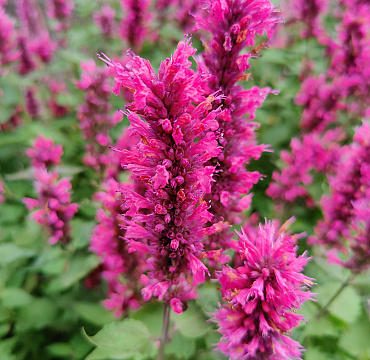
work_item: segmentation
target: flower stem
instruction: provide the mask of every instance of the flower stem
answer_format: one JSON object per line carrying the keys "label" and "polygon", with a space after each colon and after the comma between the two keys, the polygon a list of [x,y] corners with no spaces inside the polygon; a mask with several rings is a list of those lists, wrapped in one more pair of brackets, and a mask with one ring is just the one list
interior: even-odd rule
{"label": "flower stem", "polygon": [[170,308],[169,304],[165,303],[164,306],[163,322],[162,333],[160,340],[160,346],[158,352],[157,360],[164,360],[164,353],[166,344],[168,341],[168,335],[170,316]]}
{"label": "flower stem", "polygon": [[321,309],[318,313],[315,318],[318,319],[322,317],[329,307],[333,302],[348,285],[353,281],[357,274],[350,274],[350,275],[347,279],[341,286],[334,294],[326,304],[325,306],[321,308]]}

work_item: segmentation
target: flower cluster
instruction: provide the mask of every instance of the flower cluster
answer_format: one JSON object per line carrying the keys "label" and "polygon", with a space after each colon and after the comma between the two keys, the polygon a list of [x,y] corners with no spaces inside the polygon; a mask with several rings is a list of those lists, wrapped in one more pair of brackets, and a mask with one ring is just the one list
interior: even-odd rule
{"label": "flower cluster", "polygon": [[43,63],[47,63],[51,61],[52,56],[57,46],[51,39],[41,10],[34,0],[17,0],[17,13],[21,23],[21,31],[18,39],[20,47],[20,58],[21,62],[20,71],[23,74],[33,70],[33,67],[28,64],[29,61],[33,62],[34,60],[31,56],[31,54],[35,54]]}
{"label": "flower cluster", "polygon": [[[212,165],[217,166],[217,181],[212,185],[211,204],[211,211],[214,215],[212,222],[217,223],[223,221],[232,225],[239,222],[240,213],[250,205],[251,197],[242,195],[248,194],[251,188],[261,177],[260,173],[247,171],[245,165],[252,159],[258,159],[266,147],[256,144],[254,132],[258,124],[252,122],[256,110],[272,90],[268,88],[259,88],[255,86],[246,91],[236,82],[246,80],[250,77],[245,72],[250,66],[248,61],[252,54],[240,54],[247,47],[254,46],[256,34],[262,35],[265,31],[270,38],[273,33],[273,27],[278,21],[275,10],[268,0],[217,0],[204,2],[207,12],[201,13],[195,16],[196,20],[195,30],[204,30],[210,33],[212,37],[211,41],[205,45],[206,51],[203,55],[203,61],[198,61],[200,67],[209,72],[211,76],[208,82],[208,93],[220,91],[223,97],[213,103],[214,108],[221,105],[224,111],[216,118],[219,124],[218,135],[218,141],[223,150],[218,157],[212,160]],[[209,238],[207,246],[209,250],[228,247],[228,242],[232,235],[226,229]]]}
{"label": "flower cluster", "polygon": [[27,149],[26,153],[31,159],[34,170],[36,180],[35,187],[38,199],[26,198],[22,199],[28,210],[38,209],[31,214],[31,218],[44,227],[49,232],[49,241],[52,245],[58,242],[65,244],[70,241],[70,227],[69,223],[76,213],[79,205],[71,202],[70,192],[71,186],[70,179],[64,178],[58,180],[59,176],[57,171],[49,171],[49,166],[59,164],[63,150],[60,145],[55,145],[51,139],[45,139],[42,135],[34,141],[33,148]]}
{"label": "flower cluster", "polygon": [[93,20],[95,24],[99,27],[104,37],[109,38],[113,37],[115,26],[115,22],[114,22],[116,11],[109,6],[108,5],[104,5],[99,12],[95,12],[93,15]]}
{"label": "flower cluster", "polygon": [[70,26],[71,21],[75,4],[74,5],[74,0],[48,0],[47,14],[50,18],[54,19],[58,22],[57,29],[58,31],[62,31],[67,30]]}
{"label": "flower cluster", "polygon": [[308,189],[310,185],[314,182],[315,175],[320,174],[324,175],[335,173],[335,167],[339,160],[342,152],[341,142],[345,137],[344,132],[339,127],[328,131],[323,136],[315,132],[309,134],[305,134],[301,140],[297,138],[292,139],[290,145],[291,151],[281,151],[281,159],[284,163],[284,167],[278,171],[274,171],[272,176],[273,182],[271,182],[266,192],[268,196],[278,201],[287,202],[293,202],[300,198],[304,198],[308,207],[314,206],[314,201]]}
{"label": "flower cluster", "polygon": [[188,58],[196,52],[189,40],[185,39],[179,43],[172,57],[162,62],[157,76],[148,61],[131,54],[132,58],[125,66],[114,62],[108,58],[102,59],[115,70],[115,81],[114,92],[118,95],[122,87],[132,89],[134,102],[126,106],[130,124],[129,133],[141,136],[141,140],[136,146],[136,152],[123,149],[121,153],[123,166],[131,172],[134,180],[147,184],[148,188],[143,196],[131,189],[123,189],[126,226],[125,240],[129,243],[129,252],[137,252],[148,258],[147,262],[150,267],[148,274],[147,285],[143,290],[144,299],[148,300],[152,296],[157,296],[171,304],[175,311],[180,312],[186,300],[195,296],[194,287],[205,279],[206,268],[200,260],[203,248],[202,240],[207,231],[203,225],[213,217],[208,211],[209,206],[203,199],[205,194],[211,191],[212,176],[215,170],[214,166],[204,165],[212,158],[220,153],[214,131],[219,127],[215,118],[221,111],[211,109],[216,96],[203,97],[203,90],[206,80],[203,74],[190,69],[191,63]]}
{"label": "flower cluster", "polygon": [[241,231],[239,242],[239,251],[243,264],[235,269],[225,265],[218,275],[224,302],[214,315],[214,320],[218,323],[219,331],[222,335],[218,348],[231,359],[247,359],[254,360],[267,359],[286,360],[294,358],[300,359],[302,345],[287,336],[292,328],[298,325],[303,316],[294,312],[305,300],[310,299],[310,291],[305,291],[312,283],[311,279],[301,273],[308,260],[305,254],[297,256],[296,240],[299,236],[293,236],[283,233],[283,227],[279,229],[276,223],[268,222],[264,225],[260,225],[258,231]]}
{"label": "flower cluster", "polygon": [[28,113],[31,118],[31,119],[35,119],[39,117],[40,113],[40,106],[39,102],[36,97],[36,95],[37,89],[33,87],[29,87],[25,95],[26,107]]}
{"label": "flower cluster", "polygon": [[5,64],[11,61],[16,57],[15,52],[15,45],[16,47],[15,37],[14,22],[9,18],[4,9],[3,6],[7,4],[7,0],[0,0],[0,65]]}
{"label": "flower cluster", "polygon": [[111,162],[110,157],[107,153],[108,146],[111,142],[111,138],[107,132],[123,119],[121,113],[117,112],[113,115],[110,115],[111,106],[109,103],[109,99],[111,92],[111,86],[109,81],[110,77],[110,69],[106,67],[97,67],[93,60],[82,63],[81,67],[84,71],[81,76],[81,79],[76,83],[78,88],[86,92],[85,103],[81,105],[78,111],[78,117],[80,121],[80,127],[83,133],[83,138],[89,141],[85,148],[87,153],[83,159],[85,164],[95,169],[101,173]]}
{"label": "flower cluster", "polygon": [[32,166],[36,168],[43,168],[47,169],[53,165],[57,165],[60,163],[61,157],[63,154],[63,150],[61,145],[54,145],[53,139],[46,139],[42,134],[33,142],[33,147],[26,150],[26,153],[31,160]]}
{"label": "flower cluster", "polygon": [[[125,223],[122,214],[122,208],[124,201],[122,196],[119,192],[120,188],[132,188],[131,184],[123,183],[119,183],[111,178],[103,186],[103,190],[95,195],[95,200],[101,202],[103,208],[98,210],[97,218],[98,224],[95,228],[91,239],[90,250],[96,253],[101,259],[102,270],[101,274],[108,284],[108,299],[103,302],[108,309],[115,309],[115,315],[119,316],[123,313],[127,313],[128,309],[138,309],[141,298],[140,287],[141,285],[140,276],[145,269],[145,261],[134,253],[129,253],[128,244],[124,241],[125,231],[124,227]],[[121,277],[125,279],[125,282],[120,281]]]}
{"label": "flower cluster", "polygon": [[151,13],[149,12],[150,0],[121,0],[122,9],[125,11],[125,16],[122,20],[121,24],[120,31],[122,37],[135,51],[139,51],[141,49],[144,39],[149,36],[148,28],[150,23],[151,23],[152,17]]}
{"label": "flower cluster", "polygon": [[365,268],[370,265],[369,258],[370,251],[369,232],[369,218],[366,217],[369,208],[370,192],[370,124],[366,121],[362,126],[357,128],[356,131],[353,144],[343,147],[342,159],[337,165],[335,169],[336,176],[329,177],[330,196],[324,196],[321,201],[324,215],[324,219],[320,222],[315,230],[317,237],[311,237],[311,241],[326,245],[346,252],[347,245],[351,248],[352,257],[342,264],[357,272],[361,272]]}

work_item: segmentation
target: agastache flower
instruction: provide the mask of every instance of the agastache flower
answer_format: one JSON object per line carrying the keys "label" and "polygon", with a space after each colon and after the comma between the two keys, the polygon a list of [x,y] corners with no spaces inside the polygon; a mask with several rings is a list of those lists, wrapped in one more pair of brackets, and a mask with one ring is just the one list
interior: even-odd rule
{"label": "agastache flower", "polygon": [[272,178],[273,180],[266,191],[267,195],[279,202],[293,202],[300,198],[305,199],[307,206],[311,207],[315,204],[313,199],[308,190],[310,185],[314,182],[315,174],[319,174],[326,175],[335,173],[336,166],[340,159],[342,151],[341,143],[345,138],[345,134],[341,128],[337,128],[327,131],[324,135],[314,132],[304,135],[301,141],[299,138],[292,138],[290,145],[291,151],[285,150],[281,152],[281,159],[284,163],[284,167],[278,171],[274,171]]}
{"label": "agastache flower", "polygon": [[109,6],[107,5],[102,7],[102,9],[98,12],[93,13],[93,20],[95,24],[99,27],[103,35],[107,38],[111,38],[113,34],[115,25],[114,18],[115,20],[115,11]]}
{"label": "agastache flower", "polygon": [[47,13],[49,17],[58,21],[57,30],[66,30],[70,27],[71,23],[71,19],[73,15],[72,13],[74,9],[75,3],[74,5],[74,0],[48,0]]}
{"label": "agastache flower", "polygon": [[111,87],[109,81],[110,69],[105,67],[97,67],[95,63],[92,61],[82,63],[83,72],[80,80],[76,83],[77,87],[86,92],[85,103],[81,105],[78,111],[78,117],[80,121],[80,127],[83,133],[83,138],[89,141],[85,148],[87,153],[83,159],[85,164],[101,172],[109,165],[111,160],[109,155],[107,154],[108,146],[111,142],[111,138],[107,132],[122,120],[122,114],[117,111],[114,115],[110,115],[111,106],[108,101],[111,94]]}
{"label": "agastache flower", "polygon": [[218,323],[219,331],[223,336],[217,348],[232,359],[269,360],[278,360],[301,359],[302,346],[288,336],[291,329],[299,324],[304,316],[294,313],[306,299],[310,299],[310,293],[304,290],[312,284],[312,280],[301,273],[308,260],[305,254],[297,256],[296,240],[298,235],[292,236],[283,232],[283,228],[279,229],[275,222],[266,222],[265,226],[260,224],[258,231],[249,232],[242,230],[239,241],[239,252],[243,263],[236,270],[226,265],[218,275],[224,302],[214,316],[214,320]]}
{"label": "agastache flower", "polygon": [[28,210],[36,210],[31,214],[31,218],[44,227],[49,234],[49,243],[52,244],[59,242],[63,244],[70,242],[70,221],[74,216],[78,208],[78,204],[72,203],[70,195],[71,184],[69,178],[63,178],[58,181],[59,176],[57,172],[49,172],[45,169],[36,167],[35,172],[36,181],[35,186],[38,198],[37,199],[25,198],[23,200]]}
{"label": "agastache flower", "polygon": [[26,104],[26,108],[31,119],[36,119],[40,114],[40,105],[35,95],[37,89],[33,87],[29,87],[31,88],[28,88],[25,96]]}
{"label": "agastache flower", "polygon": [[0,65],[5,64],[12,61],[16,58],[14,51],[16,43],[15,40],[14,21],[11,20],[6,13],[3,6],[7,2],[0,3]]}
{"label": "agastache flower", "polygon": [[[370,248],[369,237],[369,219],[367,217],[370,201],[370,123],[364,122],[362,126],[357,128],[354,138],[354,142],[350,145],[343,147],[341,161],[337,163],[336,172],[336,176],[329,177],[330,196],[324,196],[321,201],[323,210],[324,218],[318,225],[315,230],[316,236],[310,238],[311,242],[325,245],[332,249],[337,249],[343,252],[347,252],[349,247],[350,256],[344,261],[337,259],[338,262],[356,272],[360,272],[367,268],[370,264],[369,259]],[[331,259],[335,259],[335,250],[330,255]]]}
{"label": "agastache flower", "polygon": [[[140,291],[141,282],[140,276],[145,270],[146,263],[143,258],[136,253],[130,253],[128,244],[124,240],[125,231],[124,226],[124,220],[122,217],[122,208],[124,201],[123,196],[119,193],[120,188],[133,188],[132,184],[119,183],[111,178],[104,183],[102,191],[96,194],[95,199],[102,203],[102,208],[98,210],[97,218],[98,224],[95,228],[91,239],[90,250],[94,252],[101,258],[102,276],[108,282],[108,299],[104,300],[103,304],[110,310],[114,310],[117,317],[123,314],[127,314],[128,309],[137,309],[140,305],[142,299]],[[124,278],[124,283],[119,279]]]}
{"label": "agastache flower", "polygon": [[141,49],[143,42],[149,35],[149,26],[152,20],[152,16],[149,11],[150,0],[121,0],[121,4],[122,8],[125,12],[125,17],[122,19],[120,31],[122,37],[129,45],[131,47],[137,51]]}
{"label": "agastache flower", "polygon": [[33,147],[26,150],[27,156],[31,159],[31,163],[33,167],[38,168],[44,168],[48,169],[53,165],[58,165],[63,154],[63,150],[61,145],[54,145],[53,139],[48,139],[41,135],[33,141]]}
{"label": "agastache flower", "polygon": [[[279,21],[276,15],[276,11],[268,0],[217,0],[203,2],[207,12],[202,12],[195,16],[196,21],[195,30],[204,30],[212,35],[211,41],[205,44],[204,62],[199,60],[198,64],[205,71],[209,71],[211,76],[208,82],[208,94],[219,90],[225,96],[213,103],[213,108],[222,105],[224,111],[216,118],[219,124],[218,135],[218,142],[222,146],[222,150],[217,159],[212,159],[212,165],[217,165],[217,181],[212,186],[212,195],[208,197],[211,201],[211,211],[214,215],[212,222],[217,223],[224,222],[231,225],[240,222],[240,213],[251,205],[251,196],[247,195],[254,184],[258,182],[261,176],[258,172],[247,171],[245,166],[253,159],[258,159],[268,147],[256,144],[254,131],[258,125],[252,121],[255,117],[255,112],[269,93],[275,93],[269,88],[261,89],[255,86],[246,91],[236,82],[246,80],[250,77],[245,72],[250,66],[248,62],[253,53],[240,54],[246,47],[254,46],[256,34],[261,35],[266,32],[268,37],[272,37],[274,25]],[[221,232],[216,233],[208,239],[207,249],[227,248],[232,234],[226,229]]]}
{"label": "agastache flower", "polygon": [[[202,254],[203,246],[202,241],[205,234],[204,224],[211,220],[212,216],[208,211],[209,206],[203,199],[204,195],[210,191],[210,183],[214,181],[212,176],[215,169],[204,164],[219,153],[215,134],[218,124],[215,118],[221,110],[212,110],[212,102],[216,99],[212,95],[207,98],[202,96],[205,79],[190,69],[191,62],[187,59],[196,52],[189,40],[185,39],[179,43],[174,55],[162,62],[157,75],[147,60],[131,54],[132,58],[125,67],[106,58],[103,60],[116,71],[114,91],[118,96],[122,87],[132,89],[134,102],[126,106],[130,124],[129,133],[141,136],[141,140],[136,147],[137,154],[127,150],[122,150],[122,163],[126,169],[131,171],[134,180],[147,184],[148,188],[144,197],[131,189],[121,189],[125,199],[127,226],[125,239],[129,244],[130,251],[140,253],[147,257],[150,268],[148,275],[148,285],[143,289],[144,299],[157,296],[173,306],[174,310],[179,313],[182,301],[195,296],[194,287],[205,280],[206,267],[199,259]],[[198,137],[208,130],[207,135]]]}

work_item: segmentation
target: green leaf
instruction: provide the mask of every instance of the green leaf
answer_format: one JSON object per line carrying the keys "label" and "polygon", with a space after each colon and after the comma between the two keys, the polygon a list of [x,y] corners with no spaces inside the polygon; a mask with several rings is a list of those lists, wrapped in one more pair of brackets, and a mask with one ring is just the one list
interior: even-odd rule
{"label": "green leaf", "polygon": [[344,332],[340,338],[339,342],[339,346],[354,356],[358,357],[365,354],[370,355],[370,322],[368,317],[365,312],[361,317],[357,318],[357,321],[352,323],[347,331]]}
{"label": "green leaf", "polygon": [[187,337],[192,338],[197,338],[202,336],[206,334],[210,330],[211,326],[206,320],[203,315],[193,304],[189,304],[189,308],[184,312],[180,314],[173,314],[172,318],[175,322],[181,334]]}
{"label": "green leaf", "polygon": [[50,284],[48,290],[52,292],[58,292],[71,286],[77,282],[84,277],[99,264],[99,260],[95,254],[91,254],[87,256],[79,255],[73,257],[66,272],[62,274]]}
{"label": "green leaf", "polygon": [[88,337],[94,344],[103,349],[110,350],[118,353],[122,352],[133,353],[147,349],[150,343],[150,334],[147,327],[140,321],[132,319],[127,319],[122,321],[115,321],[105,325],[95,336]]}
{"label": "green leaf", "polygon": [[[336,298],[329,307],[328,311],[333,315],[344,321],[348,323],[354,322],[359,314],[361,309],[361,299],[355,290],[351,286],[347,286]],[[325,306],[328,301],[332,298],[341,285],[337,283],[330,283],[323,286],[318,286],[314,291],[318,293],[317,298],[321,306]]]}
{"label": "green leaf", "polygon": [[219,290],[217,290],[217,284],[215,283],[206,283],[204,284],[198,288],[197,292],[199,296],[199,299],[197,299],[197,303],[199,303],[204,311],[209,313],[213,313],[218,307],[218,303],[219,303],[221,299],[221,295]]}
{"label": "green leaf", "polygon": [[90,322],[97,325],[102,326],[114,320],[112,313],[107,311],[102,305],[97,303],[80,302],[74,304],[74,309],[79,313],[81,317]]}
{"label": "green leaf", "polygon": [[63,357],[67,357],[71,358],[72,353],[73,355],[73,350],[69,344],[67,343],[57,342],[59,343],[54,343],[46,347],[47,352],[55,358],[56,357],[58,358]]}
{"label": "green leaf", "polygon": [[131,318],[139,320],[143,322],[147,327],[150,333],[155,336],[160,336],[162,331],[163,309],[163,304],[156,302],[158,303],[149,303],[132,314]]}
{"label": "green leaf", "polygon": [[308,322],[303,328],[303,336],[330,336],[337,337],[339,332],[338,330],[331,321],[326,318],[322,318],[318,319],[312,319],[314,320]]}
{"label": "green leaf", "polygon": [[328,354],[315,347],[309,347],[305,352],[304,359],[307,360],[329,360],[333,358]]}
{"label": "green leaf", "polygon": [[144,360],[149,358],[149,355],[142,354],[135,352],[120,351],[114,350],[109,350],[101,348],[97,347],[99,348],[94,349],[86,358],[86,360]]}
{"label": "green leaf", "polygon": [[91,221],[82,220],[77,218],[71,221],[71,225],[72,229],[71,234],[73,245],[75,245],[77,249],[83,248],[89,245],[91,238],[91,234],[93,229],[96,224],[95,222]]}
{"label": "green leaf", "polygon": [[20,307],[26,305],[32,301],[32,297],[29,293],[24,290],[20,288],[7,288],[2,291],[1,296],[1,301],[3,306],[7,308],[13,308]]}
{"label": "green leaf", "polygon": [[0,244],[0,266],[2,265],[4,266],[9,264],[16,260],[33,257],[35,254],[35,252],[31,250],[24,248],[18,247],[16,244],[12,243],[3,243],[5,244]]}
{"label": "green leaf", "polygon": [[170,343],[166,345],[165,352],[165,354],[170,355],[172,355],[171,354],[176,356],[176,358],[183,359],[190,359],[193,355],[195,352],[196,348],[196,344],[194,339],[191,339],[182,335],[180,332],[176,332],[171,339]]}
{"label": "green leaf", "polygon": [[21,309],[19,319],[16,325],[16,331],[22,332],[27,330],[34,329],[39,330],[47,326],[52,324],[56,321],[57,317],[58,310],[54,302],[46,298],[34,298],[29,304]]}

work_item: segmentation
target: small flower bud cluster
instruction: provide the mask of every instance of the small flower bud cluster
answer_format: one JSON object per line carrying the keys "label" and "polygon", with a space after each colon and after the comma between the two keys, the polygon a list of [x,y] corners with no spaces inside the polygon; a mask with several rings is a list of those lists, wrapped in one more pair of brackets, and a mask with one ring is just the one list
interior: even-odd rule
{"label": "small flower bud cluster", "polygon": [[57,171],[49,171],[49,166],[59,164],[62,153],[62,149],[60,145],[55,146],[52,140],[40,136],[34,143],[34,147],[27,150],[27,154],[31,159],[36,179],[35,187],[38,199],[26,198],[22,199],[29,211],[38,208],[31,214],[31,218],[44,227],[49,234],[49,241],[52,245],[58,242],[65,244],[70,241],[70,227],[69,223],[76,213],[79,205],[71,202],[70,192],[71,186],[70,179],[64,178],[58,180],[59,176]]}
{"label": "small flower bud cluster", "polygon": [[85,103],[81,105],[78,111],[78,117],[80,121],[80,127],[83,133],[83,138],[89,141],[86,147],[86,154],[83,158],[84,163],[101,173],[111,162],[110,156],[107,154],[108,146],[112,141],[108,133],[116,124],[122,120],[122,115],[117,111],[114,115],[110,115],[111,106],[109,103],[109,98],[111,94],[111,87],[109,82],[110,74],[110,69],[106,67],[97,67],[93,60],[82,63],[81,67],[84,71],[81,76],[80,80],[76,82],[78,88],[86,92]]}
{"label": "small flower bud cluster", "polygon": [[235,269],[225,265],[218,275],[221,286],[222,297],[224,302],[214,315],[214,320],[218,323],[219,331],[223,336],[217,348],[232,359],[269,360],[279,360],[300,359],[302,346],[288,336],[291,329],[299,324],[304,316],[294,313],[304,301],[310,299],[310,291],[305,291],[312,283],[311,279],[301,273],[308,260],[305,254],[298,256],[296,242],[298,235],[292,236],[284,233],[282,228],[278,229],[277,223],[267,221],[265,225],[260,225],[258,230],[250,231],[242,230],[239,241],[239,251],[242,264]]}
{"label": "small flower bud cluster", "polygon": [[[148,300],[153,296],[157,296],[173,306],[174,311],[180,312],[189,298],[197,296],[193,288],[205,279],[206,266],[198,259],[202,256],[203,245],[202,241],[207,231],[203,226],[213,217],[208,211],[209,206],[203,199],[205,194],[210,192],[214,167],[205,165],[211,158],[219,154],[215,133],[219,123],[214,119],[221,111],[212,109],[212,102],[216,99],[212,95],[205,99],[202,94],[206,79],[190,69],[191,62],[187,59],[196,52],[187,38],[179,43],[177,49],[172,57],[162,62],[157,76],[148,61],[131,54],[132,59],[124,66],[107,58],[102,59],[116,71],[114,91],[118,96],[122,87],[132,89],[134,102],[126,106],[130,124],[129,133],[139,135],[141,140],[136,146],[136,151],[122,150],[122,163],[127,170],[131,171],[134,180],[147,184],[148,188],[143,196],[131,189],[121,189],[125,198],[124,207],[127,224],[125,239],[129,245],[130,252],[136,252],[148,258],[147,262],[150,267],[148,274],[147,285],[143,290],[144,300]],[[199,137],[208,130],[205,136]]]}
{"label": "small flower bud cluster", "polygon": [[[223,112],[216,118],[219,124],[218,135],[218,142],[222,147],[222,151],[217,158],[212,160],[212,165],[217,166],[217,181],[212,185],[211,206],[211,211],[214,215],[212,222],[217,224],[221,221],[231,225],[240,222],[240,213],[250,206],[251,196],[247,195],[254,184],[258,182],[261,177],[259,173],[246,170],[246,165],[253,159],[258,159],[267,146],[256,144],[254,131],[258,125],[253,122],[255,112],[272,90],[268,88],[261,89],[255,86],[248,90],[244,90],[237,82],[247,80],[249,75],[244,73],[250,66],[248,61],[252,53],[241,54],[246,47],[254,46],[256,34],[262,35],[266,32],[268,37],[272,37],[274,25],[278,22],[275,10],[268,0],[216,0],[203,2],[207,12],[202,12],[195,16],[196,22],[195,30],[204,30],[212,35],[211,41],[205,45],[206,50],[203,56],[204,62],[199,61],[199,65],[205,71],[209,71],[211,76],[208,82],[208,93],[219,91],[224,96],[213,103],[214,108],[221,105]],[[228,242],[232,236],[227,228],[221,232],[216,233],[208,239],[207,249],[228,248]]]}

